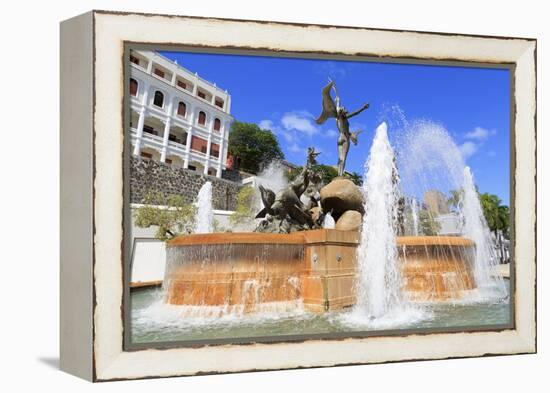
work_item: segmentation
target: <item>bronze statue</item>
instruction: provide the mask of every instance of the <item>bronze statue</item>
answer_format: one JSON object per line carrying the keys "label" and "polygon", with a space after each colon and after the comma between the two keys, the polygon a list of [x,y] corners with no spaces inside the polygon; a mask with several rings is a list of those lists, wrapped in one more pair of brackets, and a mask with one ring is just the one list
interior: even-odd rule
{"label": "bronze statue", "polygon": [[[338,146],[338,175],[341,176],[344,174],[345,165],[350,145],[350,141],[357,145],[357,137],[363,131],[350,132],[349,127],[349,119],[359,114],[370,106],[367,103],[357,110],[353,112],[349,113],[344,107],[340,105],[340,98],[337,92],[335,82],[329,79],[329,83],[322,89],[322,104],[323,110],[316,123],[320,125],[326,122],[327,119],[332,117],[336,119],[337,126],[339,131]],[[332,99],[331,90],[334,90],[336,98],[336,102]]]}
{"label": "bronze statue", "polygon": [[321,154],[321,152],[317,152],[314,147],[308,147],[307,154],[307,161],[306,166],[311,167],[318,164],[316,157]]}
{"label": "bronze statue", "polygon": [[[276,193],[260,184],[259,188],[262,201],[264,208],[257,214],[255,218],[262,218],[255,230],[257,232],[284,233],[309,229],[313,229],[316,225],[312,217],[310,210],[313,206],[318,206],[318,191],[321,185],[321,177],[316,171],[314,167],[317,163],[316,158],[321,152],[316,152],[314,148],[308,148],[307,162],[298,176],[283,189]],[[301,198],[302,194],[308,203],[304,203]]]}

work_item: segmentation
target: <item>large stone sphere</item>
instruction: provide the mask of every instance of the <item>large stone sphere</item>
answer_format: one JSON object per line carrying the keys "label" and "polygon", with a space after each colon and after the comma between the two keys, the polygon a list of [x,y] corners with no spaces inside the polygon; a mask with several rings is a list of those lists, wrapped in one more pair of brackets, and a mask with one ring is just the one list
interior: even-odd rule
{"label": "large stone sphere", "polygon": [[360,188],[348,179],[340,177],[334,179],[320,190],[320,200],[324,212],[332,212],[332,216],[336,221],[345,212],[349,210],[357,211],[362,214],[364,213],[363,200],[363,195]]}

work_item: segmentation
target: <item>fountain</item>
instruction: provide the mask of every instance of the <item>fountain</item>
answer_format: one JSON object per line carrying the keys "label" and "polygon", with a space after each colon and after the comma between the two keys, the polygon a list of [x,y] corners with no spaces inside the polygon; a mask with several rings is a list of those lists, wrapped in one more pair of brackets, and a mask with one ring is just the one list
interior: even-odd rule
{"label": "fountain", "polygon": [[280,161],[275,160],[271,162],[256,176],[258,183],[265,187],[272,189],[274,192],[278,192],[288,186],[288,180],[285,175],[285,169],[282,165]]}
{"label": "fountain", "polygon": [[[496,260],[490,252],[490,239],[475,190],[470,170],[465,167],[458,149],[446,131],[439,126],[428,122],[408,124],[404,140],[399,141],[397,158],[389,141],[387,124],[383,122],[377,128],[367,162],[362,190],[342,174],[324,186],[315,170],[317,151],[309,148],[307,163],[295,180],[274,191],[267,182],[260,186],[263,208],[257,216],[260,221],[254,233],[212,233],[211,183],[206,183],[199,193],[196,234],[176,237],[167,243],[167,260],[164,284],[164,299],[167,304],[188,307],[192,315],[211,316],[252,314],[265,311],[302,310],[315,313],[348,310],[347,315],[365,317],[369,320],[380,320],[393,313],[403,313],[412,302],[458,301],[467,297],[477,289],[500,287],[501,282],[490,277],[488,270]],[[419,207],[416,197],[431,184],[431,175],[453,189],[464,188],[462,214],[465,236],[419,236]],[[396,236],[403,214],[398,211],[405,201],[404,192],[411,196],[412,236]],[[324,118],[336,116],[329,103],[332,81],[324,95]],[[345,156],[339,156],[340,174],[345,164]],[[338,230],[343,219],[351,230]],[[354,226],[349,223],[354,219],[359,223]],[[341,132],[350,132],[344,127]]]}
{"label": "fountain", "polygon": [[[463,226],[459,229],[463,237],[449,237],[448,246],[453,242],[455,250],[438,250],[434,259],[440,267],[436,269],[444,268],[443,276],[437,279],[438,283],[432,282],[429,286],[433,288],[442,288],[442,283],[446,283],[446,287],[456,289],[443,291],[442,299],[473,299],[477,301],[503,298],[507,294],[502,278],[491,275],[491,269],[497,262],[494,245],[483,214],[471,170],[466,166],[460,150],[449,133],[442,125],[426,120],[408,122],[402,112],[398,110],[399,124],[402,128],[398,130],[398,159],[403,191],[410,195],[421,195],[426,191],[432,189],[453,191],[459,195],[459,200],[452,213]],[[414,287],[418,288],[428,285],[425,276],[423,281],[416,277]],[[457,253],[459,259],[468,262],[468,269],[463,269],[456,265]],[[417,206],[414,197],[410,207],[414,215],[419,221]],[[414,298],[427,299],[426,292],[421,297],[418,291],[408,291]],[[406,286],[411,290],[411,280],[407,280]],[[455,244],[459,239],[464,245]],[[424,262],[420,265],[427,267],[428,263]],[[473,246],[467,247],[467,241]]]}
{"label": "fountain", "polygon": [[332,229],[335,220],[329,213],[325,214],[323,228],[281,233],[205,233],[178,237],[167,243],[167,263],[165,283],[166,302],[173,305],[193,306],[193,313],[200,309],[206,315],[243,314],[269,310],[284,310],[300,308],[312,312],[324,312],[351,308],[353,313],[363,313],[371,318],[380,318],[409,301],[443,301],[461,299],[478,285],[474,275],[477,256],[475,243],[468,238],[441,236],[395,236],[399,179],[393,151],[387,138],[387,127],[384,123],[378,126],[367,165],[363,189],[365,196],[362,230],[358,232]]}
{"label": "fountain", "polygon": [[414,197],[411,202],[411,207],[412,227],[412,235],[414,236],[418,236],[419,234],[418,210],[418,203],[417,201]]}
{"label": "fountain", "polygon": [[194,233],[210,233],[212,232],[214,216],[212,204],[212,184],[210,181],[206,181],[200,189],[197,198],[197,210],[195,226]]}
{"label": "fountain", "polygon": [[494,291],[496,295],[503,296],[506,292],[503,281],[501,277],[495,277],[490,274],[493,267],[498,264],[498,260],[492,238],[489,229],[485,220],[474,181],[473,175],[469,167],[465,167],[464,171],[463,194],[463,200],[461,212],[464,220],[464,226],[463,231],[465,236],[473,240],[476,245],[474,269],[474,276],[477,287],[482,291]]}
{"label": "fountain", "polygon": [[327,212],[323,220],[323,228],[328,229],[335,229],[335,225],[336,225],[335,221],[330,212]]}
{"label": "fountain", "polygon": [[[167,248],[167,273],[165,283],[167,303],[175,305],[210,306],[218,307],[221,313],[239,313],[257,311],[266,303],[297,301],[300,297],[300,287],[296,284],[305,269],[301,236],[288,236],[283,238],[272,234],[241,233],[237,234],[218,234],[214,233],[179,237],[170,242]],[[204,310],[210,314],[217,310]]]}
{"label": "fountain", "polygon": [[363,189],[365,196],[365,211],[358,254],[358,278],[356,284],[357,289],[356,312],[364,312],[373,317],[379,317],[385,314],[400,302],[401,280],[397,264],[396,226],[398,191],[394,152],[389,143],[386,123],[382,123],[376,131],[369,157],[365,165],[365,175]]}

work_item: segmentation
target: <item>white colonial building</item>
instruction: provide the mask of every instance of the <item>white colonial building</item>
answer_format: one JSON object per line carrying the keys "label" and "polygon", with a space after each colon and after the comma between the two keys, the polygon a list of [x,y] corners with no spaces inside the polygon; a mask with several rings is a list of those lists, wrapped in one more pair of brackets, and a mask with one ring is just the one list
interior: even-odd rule
{"label": "white colonial building", "polygon": [[130,55],[130,79],[129,83],[131,112],[130,125],[132,151],[134,155],[157,160],[171,165],[178,166],[202,173],[220,177],[226,165],[229,127],[233,119],[230,114],[231,98],[228,92],[203,79],[174,62],[155,52],[147,51],[132,51]]}

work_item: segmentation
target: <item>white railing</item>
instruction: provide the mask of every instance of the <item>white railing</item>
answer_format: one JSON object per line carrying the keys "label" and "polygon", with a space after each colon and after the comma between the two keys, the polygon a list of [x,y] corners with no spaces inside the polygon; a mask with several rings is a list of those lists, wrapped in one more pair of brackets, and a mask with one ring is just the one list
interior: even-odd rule
{"label": "white railing", "polygon": [[[161,151],[163,147],[163,137],[151,134],[144,131],[142,139],[142,147],[149,147]],[[184,160],[187,156],[187,146],[181,143],[168,140],[168,154],[175,154]],[[204,163],[207,159],[207,154],[196,150],[190,149],[188,158],[197,160]],[[130,131],[131,143],[135,144],[137,140],[137,130],[131,127]],[[219,163],[221,158],[210,155],[209,160],[212,163]]]}
{"label": "white railing", "polygon": [[[160,117],[166,118],[170,117],[174,125],[176,125],[182,128],[187,129],[191,128],[193,130],[193,134],[201,137],[204,139],[208,139],[208,137],[211,133],[213,139],[220,142],[224,140],[223,139],[221,131],[217,131],[213,130],[210,134],[209,128],[201,125],[193,124],[189,121],[187,117],[184,118],[180,116],[176,115],[171,115],[166,112],[163,109],[151,106],[147,106],[148,110],[155,113]],[[141,103],[132,100],[131,105],[132,110],[138,113],[140,112],[143,106]]]}
{"label": "white railing", "polygon": [[169,141],[168,146],[171,152],[177,153],[177,154],[181,155],[185,155],[186,153],[186,145],[178,142],[173,141]]}
{"label": "white railing", "polygon": [[130,66],[131,66],[141,71],[146,73],[147,72],[147,68],[132,62],[130,62]]}

